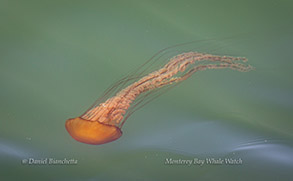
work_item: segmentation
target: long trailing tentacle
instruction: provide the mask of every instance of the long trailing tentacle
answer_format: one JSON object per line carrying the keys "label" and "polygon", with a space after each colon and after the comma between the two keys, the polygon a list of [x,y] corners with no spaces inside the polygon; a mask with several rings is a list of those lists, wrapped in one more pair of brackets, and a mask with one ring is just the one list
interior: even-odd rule
{"label": "long trailing tentacle", "polygon": [[83,113],[82,118],[93,121],[97,121],[112,125],[119,126],[119,124],[124,123],[124,121],[122,121],[127,110],[130,106],[133,101],[140,95],[145,92],[154,90],[171,84],[180,82],[187,79],[193,74],[198,71],[209,69],[222,69],[227,68],[235,70],[242,72],[246,72],[251,70],[254,68],[252,66],[244,64],[248,59],[241,57],[221,56],[209,54],[194,52],[189,52],[180,54],[170,59],[168,63],[158,70],[151,73],[143,77],[136,82],[123,89],[114,96],[115,97],[110,98],[100,105],[89,110],[84,114]]}

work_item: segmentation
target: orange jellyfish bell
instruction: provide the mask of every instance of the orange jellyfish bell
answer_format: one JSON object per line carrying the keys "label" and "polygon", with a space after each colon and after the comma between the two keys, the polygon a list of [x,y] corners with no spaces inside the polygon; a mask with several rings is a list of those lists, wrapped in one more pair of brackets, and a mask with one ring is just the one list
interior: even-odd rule
{"label": "orange jellyfish bell", "polygon": [[65,124],[65,126],[69,134],[76,140],[83,143],[97,145],[107,143],[115,140],[121,137],[122,133],[122,131],[117,127],[112,125],[108,125],[103,123],[101,123],[98,121],[92,121],[84,119],[78,117],[76,118],[68,119]]}

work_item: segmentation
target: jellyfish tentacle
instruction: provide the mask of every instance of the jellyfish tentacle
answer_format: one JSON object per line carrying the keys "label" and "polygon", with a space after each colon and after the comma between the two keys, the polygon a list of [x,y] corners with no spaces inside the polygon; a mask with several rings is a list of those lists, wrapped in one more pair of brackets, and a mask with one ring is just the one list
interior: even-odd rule
{"label": "jellyfish tentacle", "polygon": [[[247,58],[242,57],[220,56],[216,55],[194,52],[186,52],[178,55],[170,59],[168,63],[158,70],[151,73],[143,77],[137,81],[118,92],[114,97],[110,98],[104,103],[87,111],[81,118],[96,121],[103,122],[103,123],[117,126],[123,119],[124,115],[131,104],[139,95],[145,92],[153,90],[174,83],[180,82],[187,79],[193,74],[198,71],[209,69],[220,69],[227,68],[239,71],[244,72],[251,70],[253,68],[249,65],[246,65],[241,62],[247,62]],[[192,67],[191,65],[197,62],[202,63],[202,64],[195,65]],[[176,77],[174,76],[180,73],[184,73]]]}

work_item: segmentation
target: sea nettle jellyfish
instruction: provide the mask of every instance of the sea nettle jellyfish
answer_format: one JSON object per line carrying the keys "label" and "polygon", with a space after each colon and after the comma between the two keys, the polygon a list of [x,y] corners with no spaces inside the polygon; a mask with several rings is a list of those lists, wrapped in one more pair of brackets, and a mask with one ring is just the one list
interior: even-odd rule
{"label": "sea nettle jellyfish", "polygon": [[[162,50],[156,54],[149,60],[135,71],[119,81],[105,91],[104,95],[93,104],[85,113],[78,117],[67,120],[65,125],[68,132],[75,140],[88,144],[98,145],[114,141],[122,136],[121,128],[129,116],[136,110],[163,93],[162,91],[158,93],[157,90],[162,89],[165,91],[177,84],[187,79],[195,73],[205,70],[212,69],[231,69],[243,72],[251,71],[252,67],[246,64],[247,59],[242,57],[226,56],[207,53],[203,53],[188,49],[180,52],[173,51],[174,48],[183,47],[186,45],[193,45],[194,42],[174,46]],[[151,69],[159,60],[166,60],[154,70],[150,71]],[[178,53],[171,56],[170,53]]]}

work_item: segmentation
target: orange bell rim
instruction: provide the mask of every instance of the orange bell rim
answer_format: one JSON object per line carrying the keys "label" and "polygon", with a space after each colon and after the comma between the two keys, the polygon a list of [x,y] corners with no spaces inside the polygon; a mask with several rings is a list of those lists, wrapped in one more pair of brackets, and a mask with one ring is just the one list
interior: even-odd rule
{"label": "orange bell rim", "polygon": [[88,144],[97,145],[104,144],[116,140],[122,136],[122,132],[120,128],[113,125],[110,125],[102,123],[98,121],[91,121],[78,117],[76,118],[68,119],[65,124],[66,129],[71,136],[71,137],[80,142]]}

